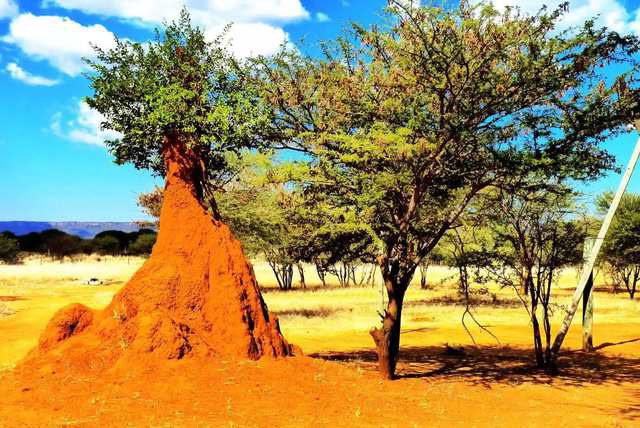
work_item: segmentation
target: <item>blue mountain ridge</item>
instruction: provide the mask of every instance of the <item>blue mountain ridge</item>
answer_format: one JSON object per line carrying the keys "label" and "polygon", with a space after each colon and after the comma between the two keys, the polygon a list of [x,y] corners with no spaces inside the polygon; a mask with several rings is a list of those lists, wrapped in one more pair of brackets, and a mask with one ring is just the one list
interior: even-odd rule
{"label": "blue mountain ridge", "polygon": [[99,233],[108,230],[117,230],[125,232],[133,232],[140,229],[139,225],[133,222],[79,222],[67,221],[63,222],[19,221],[0,221],[0,232],[9,231],[17,235],[22,235],[33,232],[41,232],[48,229],[57,229],[73,235],[79,236],[86,239],[92,238]]}

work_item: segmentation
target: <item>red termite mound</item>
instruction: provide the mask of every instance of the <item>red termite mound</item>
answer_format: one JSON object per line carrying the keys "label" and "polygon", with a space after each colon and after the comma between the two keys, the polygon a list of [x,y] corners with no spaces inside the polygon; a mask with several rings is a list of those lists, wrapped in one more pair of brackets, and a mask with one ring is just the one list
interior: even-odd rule
{"label": "red termite mound", "polygon": [[139,360],[143,355],[156,356],[163,359],[178,359],[188,356],[219,356],[257,359],[264,355],[276,357],[290,355],[292,349],[283,338],[276,318],[271,318],[258,288],[252,268],[243,254],[240,242],[235,239],[226,225],[212,218],[197,197],[194,178],[197,170],[197,159],[182,143],[165,143],[166,182],[160,220],[160,231],[151,256],[104,310],[94,311],[78,303],[62,309],[54,316],[41,336],[38,347],[32,351],[27,360],[51,357],[64,360],[66,364],[87,365],[91,368],[112,366],[119,361]]}

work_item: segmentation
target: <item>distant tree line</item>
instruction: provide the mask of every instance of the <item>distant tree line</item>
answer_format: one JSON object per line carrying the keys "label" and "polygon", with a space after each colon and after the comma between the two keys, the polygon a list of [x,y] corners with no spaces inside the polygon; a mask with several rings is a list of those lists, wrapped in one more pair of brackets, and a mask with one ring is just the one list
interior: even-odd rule
{"label": "distant tree line", "polygon": [[41,232],[33,232],[19,236],[7,231],[0,233],[0,261],[7,263],[16,263],[21,253],[41,254],[59,260],[71,256],[83,254],[118,255],[149,255],[156,240],[156,231],[149,229],[141,229],[135,232],[125,232],[114,230],[103,231],[91,239],[86,239],[55,229],[49,229]]}

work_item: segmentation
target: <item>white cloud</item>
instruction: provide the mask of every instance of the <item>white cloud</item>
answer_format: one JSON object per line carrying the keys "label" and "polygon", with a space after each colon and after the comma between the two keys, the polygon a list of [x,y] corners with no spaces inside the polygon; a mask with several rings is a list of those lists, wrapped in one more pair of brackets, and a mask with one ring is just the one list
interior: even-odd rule
{"label": "white cloud", "polygon": [[405,7],[412,8],[416,8],[420,7],[422,1],[418,0],[395,0],[396,3],[400,4]]}
{"label": "white cloud", "polygon": [[12,17],[18,14],[18,8],[17,3],[13,0],[0,0],[0,19]]}
{"label": "white cloud", "polygon": [[[611,30],[622,33],[626,33],[640,30],[640,16],[636,13],[635,21],[631,21],[631,15],[624,5],[617,0],[601,1],[603,0],[575,0],[570,2],[569,11],[562,17],[561,27],[565,28],[573,26],[580,26],[587,19],[597,17],[596,23],[600,26],[605,26]],[[548,10],[553,10],[566,1],[564,0],[548,0],[543,3],[536,0],[493,0],[494,5],[498,8],[503,9],[506,5],[517,6],[524,12],[531,14],[537,13],[544,3],[548,8]]]}
{"label": "white cloud", "polygon": [[636,34],[640,34],[640,8],[636,10],[635,18],[634,21],[629,24],[630,29]]}
{"label": "white cloud", "polygon": [[59,83],[59,81],[35,75],[28,72],[22,68],[17,64],[12,62],[6,65],[6,70],[12,78],[23,82],[29,85],[38,86],[53,86]]}
{"label": "white cloud", "polygon": [[331,20],[329,16],[325,13],[321,12],[317,12],[316,15],[316,20],[321,23],[330,21]]}
{"label": "white cloud", "polygon": [[59,137],[87,144],[103,146],[105,140],[117,139],[121,137],[120,133],[110,130],[103,130],[101,126],[104,118],[100,113],[92,109],[82,100],[78,105],[76,113],[77,115],[76,119],[67,122],[65,127],[62,123],[62,113],[56,113],[52,118],[50,128],[53,133]]}
{"label": "white cloud", "polygon": [[80,0],[50,0],[45,3],[63,8],[79,10],[89,14],[111,16],[143,22],[156,24],[165,19],[175,19],[184,5],[187,7],[196,21],[201,24],[205,24],[214,20],[229,22],[290,21],[309,18],[309,14],[299,0],[154,0],[96,0],[92,1]]}
{"label": "white cloud", "polygon": [[[235,54],[241,57],[246,57],[254,55],[269,55],[275,53],[282,44],[288,42],[288,34],[281,28],[262,23],[239,23],[232,26],[227,36],[227,40],[230,44]],[[206,32],[212,37],[218,35],[222,29]]]}
{"label": "white cloud", "polygon": [[281,44],[288,40],[288,36],[282,27],[283,23],[308,19],[310,15],[299,0],[130,0],[95,0],[90,2],[85,0],[48,0],[46,4],[68,9],[79,10],[85,13],[115,17],[143,25],[157,25],[166,20],[177,19],[183,6],[187,7],[195,24],[203,27],[212,36],[218,35],[227,23],[234,23],[231,32],[232,48],[238,55],[243,56],[253,53],[269,54],[275,52]]}
{"label": "white cloud", "polygon": [[115,45],[115,39],[113,34],[103,26],[98,24],[89,26],[84,26],[66,17],[52,16],[36,16],[30,13],[26,13],[18,16],[12,20],[9,26],[9,34],[3,37],[2,41],[18,46],[25,54],[35,59],[47,61],[53,66],[69,76],[75,76],[79,74],[85,69],[85,65],[82,61],[82,57],[91,57],[95,54],[91,47],[92,43],[104,48],[109,48]]}

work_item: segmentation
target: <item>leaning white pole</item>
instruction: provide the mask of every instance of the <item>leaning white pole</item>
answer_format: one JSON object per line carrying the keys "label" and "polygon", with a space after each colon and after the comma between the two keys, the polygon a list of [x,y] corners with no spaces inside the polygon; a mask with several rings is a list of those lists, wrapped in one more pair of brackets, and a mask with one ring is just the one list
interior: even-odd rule
{"label": "leaning white pole", "polygon": [[[570,306],[553,344],[552,351],[553,360],[555,360],[565,337],[570,327],[573,318],[576,312],[584,290],[595,264],[598,255],[614,215],[617,209],[621,199],[627,187],[640,155],[640,140],[639,138],[624,174],[599,231],[598,235],[583,267],[581,275]],[[640,133],[640,121],[637,121],[635,125],[636,130]]]}

